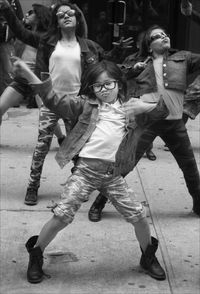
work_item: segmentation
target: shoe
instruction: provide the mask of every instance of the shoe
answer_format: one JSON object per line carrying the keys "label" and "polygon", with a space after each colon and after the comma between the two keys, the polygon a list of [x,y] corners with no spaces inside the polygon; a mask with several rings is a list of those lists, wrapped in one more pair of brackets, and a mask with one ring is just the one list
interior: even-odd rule
{"label": "shoe", "polygon": [[39,246],[35,247],[33,246],[36,244],[38,237],[39,236],[33,236],[26,242],[25,246],[29,254],[29,262],[27,272],[27,278],[28,282],[33,283],[39,283],[43,280],[44,274],[43,269],[42,271],[43,261],[43,255],[41,250]]}
{"label": "shoe", "polygon": [[199,216],[200,216],[200,197],[196,198],[193,198],[193,212]]}
{"label": "shoe", "polygon": [[38,189],[31,188],[27,188],[27,190],[24,202],[27,205],[35,205],[37,204],[38,196]]}
{"label": "shoe", "polygon": [[165,143],[163,150],[164,148],[164,151],[170,151],[167,145]]}
{"label": "shoe", "polygon": [[146,156],[149,160],[154,161],[156,160],[156,155],[150,150],[151,151],[146,151]]}
{"label": "shoe", "polygon": [[88,213],[88,217],[90,221],[95,222],[97,222],[101,220],[102,215],[102,211],[104,207],[106,202],[107,202],[107,198],[101,194],[99,194],[93,203]]}
{"label": "shoe", "polygon": [[166,279],[166,275],[164,270],[159,263],[155,255],[156,250],[157,252],[158,245],[158,241],[156,238],[152,237],[151,238],[152,244],[150,244],[146,249],[144,253],[142,249],[141,248],[142,254],[140,261],[140,264],[141,266],[146,272],[148,274],[153,278],[159,280],[164,280]]}
{"label": "shoe", "polygon": [[63,141],[64,141],[64,140],[66,136],[63,135],[63,136],[57,139],[59,146],[61,146]]}

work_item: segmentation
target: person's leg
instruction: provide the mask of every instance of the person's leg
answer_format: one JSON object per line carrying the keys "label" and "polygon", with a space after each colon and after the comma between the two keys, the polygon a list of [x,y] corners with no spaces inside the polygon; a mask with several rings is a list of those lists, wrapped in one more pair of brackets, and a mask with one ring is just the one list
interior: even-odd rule
{"label": "person's leg", "polygon": [[54,215],[43,227],[39,235],[40,236],[33,236],[27,241],[26,246],[27,250],[29,253],[29,263],[27,273],[27,278],[30,283],[38,283],[42,281],[44,274],[42,269],[43,263],[43,252],[48,245],[56,236],[58,232],[64,228],[73,221],[75,215],[78,210],[81,206],[81,204],[88,200],[89,195],[96,189],[96,176],[94,173],[88,176],[87,177],[88,169],[82,163],[78,163],[74,169],[73,173],[68,179],[66,183],[62,194],[60,202],[52,206],[52,211]]}
{"label": "person's leg", "polygon": [[187,122],[189,118],[189,116],[185,113],[184,112],[182,118],[185,125],[186,125]]}
{"label": "person's leg", "polygon": [[153,142],[146,151],[146,156],[149,160],[154,161],[156,160],[156,156],[152,150],[153,150]]}
{"label": "person's leg", "polygon": [[40,185],[40,180],[42,172],[44,161],[48,152],[49,151],[53,136],[55,128],[59,118],[58,119],[57,115],[45,107],[41,107],[40,109],[39,120],[39,129],[38,140],[35,148],[34,151],[32,159],[30,176],[27,190],[24,203],[27,205],[36,205],[37,203],[38,196],[37,192]]}
{"label": "person's leg", "polygon": [[60,126],[59,122],[58,121],[54,130],[54,134],[57,138],[58,144],[61,145],[65,138],[65,135],[64,135]]}
{"label": "person's leg", "polygon": [[0,115],[1,119],[2,117],[9,108],[14,106],[20,103],[23,99],[23,95],[17,91],[12,87],[8,86],[4,91],[1,96],[0,99]]}
{"label": "person's leg", "polygon": [[192,148],[188,134],[185,126],[183,120],[176,120],[178,121],[173,121],[166,123],[166,128],[161,137],[168,146],[170,151],[173,155],[183,173],[188,190],[193,199],[193,211],[200,217],[200,178],[198,169],[197,165]]}
{"label": "person's leg", "polygon": [[10,74],[12,71],[12,63],[10,57],[16,54],[12,42],[5,42],[0,44],[0,95],[1,95],[8,85],[11,83],[12,79],[12,75]]}
{"label": "person's leg", "polygon": [[[147,128],[142,135],[138,143],[136,150],[136,165],[140,159],[141,159],[143,155],[150,146],[152,146],[153,142],[157,135],[156,128],[154,129],[153,125],[152,127]],[[97,222],[101,220],[102,216],[102,212],[104,208],[107,201],[107,197],[105,197],[101,192],[96,198],[89,210],[88,215],[89,220],[93,222]],[[127,175],[122,175],[125,176]]]}
{"label": "person's leg", "polygon": [[151,237],[150,228],[146,218],[146,214],[145,209],[141,203],[136,199],[134,194],[131,189],[127,185],[125,179],[121,177],[116,177],[110,180],[108,179],[103,188],[103,192],[110,200],[120,214],[129,222],[134,226],[136,236],[141,248],[142,254],[140,261],[140,265],[145,269],[150,276],[156,279],[161,280],[165,280],[166,276],[164,271],[160,265],[155,255],[158,246],[158,242],[155,238]]}

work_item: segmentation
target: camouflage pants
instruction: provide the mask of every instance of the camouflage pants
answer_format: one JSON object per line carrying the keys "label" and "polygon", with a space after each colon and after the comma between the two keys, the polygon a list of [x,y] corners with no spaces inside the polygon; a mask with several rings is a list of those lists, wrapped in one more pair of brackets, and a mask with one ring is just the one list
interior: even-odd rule
{"label": "camouflage pants", "polygon": [[34,151],[32,159],[30,177],[28,187],[37,189],[40,185],[40,180],[42,172],[44,162],[45,158],[49,151],[53,136],[55,128],[60,117],[59,117],[53,112],[44,106],[43,105],[40,109],[39,118],[39,127],[38,140],[35,148]]}
{"label": "camouflage pants", "polygon": [[98,159],[88,158],[79,158],[73,171],[73,173],[67,180],[59,203],[52,206],[52,210],[57,217],[63,222],[67,224],[72,222],[76,213],[81,206],[81,204],[87,201],[93,191],[98,190],[104,194],[111,202],[122,216],[129,222],[133,224],[144,218],[146,215],[145,209],[141,203],[136,199],[134,193],[128,186],[125,180],[122,176],[113,176],[114,168],[114,163]]}

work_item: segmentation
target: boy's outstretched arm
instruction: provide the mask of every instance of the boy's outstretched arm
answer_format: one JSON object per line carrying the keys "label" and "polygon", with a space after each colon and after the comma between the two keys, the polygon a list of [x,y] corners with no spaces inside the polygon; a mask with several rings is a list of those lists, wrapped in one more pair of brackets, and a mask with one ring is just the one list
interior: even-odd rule
{"label": "boy's outstretched arm", "polygon": [[13,71],[14,75],[19,76],[25,78],[28,82],[33,84],[37,84],[41,83],[41,81],[33,72],[24,61],[17,57],[13,56],[11,59],[13,63]]}

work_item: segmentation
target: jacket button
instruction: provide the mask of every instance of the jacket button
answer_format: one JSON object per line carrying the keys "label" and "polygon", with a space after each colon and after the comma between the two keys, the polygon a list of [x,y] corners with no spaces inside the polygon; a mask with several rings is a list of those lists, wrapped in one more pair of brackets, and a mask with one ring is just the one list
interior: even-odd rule
{"label": "jacket button", "polygon": [[163,64],[163,67],[166,67],[166,64]]}
{"label": "jacket button", "polygon": [[168,85],[168,83],[163,84],[165,85],[166,88]]}
{"label": "jacket button", "polygon": [[166,76],[167,74],[168,73],[163,73],[163,76]]}

